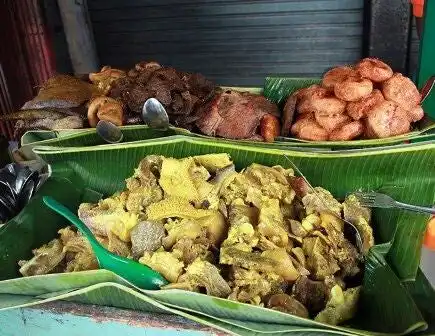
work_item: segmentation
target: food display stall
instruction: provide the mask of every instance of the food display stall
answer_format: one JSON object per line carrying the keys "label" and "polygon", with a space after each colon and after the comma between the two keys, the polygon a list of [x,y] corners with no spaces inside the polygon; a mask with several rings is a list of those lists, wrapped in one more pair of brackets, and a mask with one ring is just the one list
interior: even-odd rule
{"label": "food display stall", "polygon": [[431,335],[435,334],[434,244],[435,146],[434,43],[435,2],[428,0],[424,6],[418,66],[413,66],[412,37],[415,33],[412,13],[421,18],[421,1],[402,2],[326,1],[225,1],[167,1],[157,5],[147,1],[123,3],[116,1],[44,1],[39,8],[31,1],[34,17],[15,3],[9,7],[11,17],[32,18],[39,42],[31,37],[23,55],[38,48],[40,57],[31,64],[47,70],[34,78],[39,87],[22,101],[7,80],[13,71],[32,73],[32,68],[1,68],[2,132],[8,138],[12,162],[0,170],[0,335],[88,335],[291,335],[403,335]]}

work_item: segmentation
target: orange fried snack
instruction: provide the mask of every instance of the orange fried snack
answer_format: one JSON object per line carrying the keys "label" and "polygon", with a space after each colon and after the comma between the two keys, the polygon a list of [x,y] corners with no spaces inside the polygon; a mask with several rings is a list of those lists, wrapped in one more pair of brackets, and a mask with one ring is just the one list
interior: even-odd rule
{"label": "orange fried snack", "polygon": [[348,77],[341,82],[336,84],[334,88],[334,92],[337,98],[350,102],[357,101],[369,95],[373,90],[373,83],[368,79],[364,78],[360,76],[352,76],[348,76]]}
{"label": "orange fried snack", "polygon": [[355,120],[359,120],[364,117],[366,117],[369,111],[376,105],[384,101],[385,100],[380,90],[374,89],[371,94],[357,101],[353,102],[349,102],[347,106],[347,114]]}
{"label": "orange fried snack", "polygon": [[358,137],[363,134],[364,130],[364,126],[362,122],[360,121],[353,121],[343,125],[342,127],[330,133],[329,140],[334,141],[346,141],[354,139]]}
{"label": "orange fried snack", "polygon": [[382,84],[382,92],[384,96],[387,100],[391,100],[399,105],[407,111],[411,110],[420,103],[421,96],[417,88],[413,82],[408,78],[399,73],[395,73],[393,76]]}
{"label": "orange fried snack", "polygon": [[323,141],[328,140],[328,132],[318,124],[315,120],[313,115],[309,114],[308,115],[304,115],[298,118],[298,119],[293,125],[291,129],[291,133],[301,139],[307,140],[318,141]]}
{"label": "orange fried snack", "polygon": [[409,132],[410,126],[410,122],[406,111],[395,103],[391,101],[384,101],[371,109],[366,120],[367,136],[373,138],[383,138],[401,134]]}
{"label": "orange fried snack", "polygon": [[355,67],[356,71],[363,77],[368,79],[374,82],[382,82],[389,79],[393,76],[393,71],[390,66],[380,60],[376,58],[365,58],[358,63]]}
{"label": "orange fried snack", "polygon": [[356,73],[351,67],[347,66],[341,66],[332,69],[326,72],[323,77],[322,82],[322,86],[327,89],[333,91],[336,84],[341,82],[351,75],[356,75]]}

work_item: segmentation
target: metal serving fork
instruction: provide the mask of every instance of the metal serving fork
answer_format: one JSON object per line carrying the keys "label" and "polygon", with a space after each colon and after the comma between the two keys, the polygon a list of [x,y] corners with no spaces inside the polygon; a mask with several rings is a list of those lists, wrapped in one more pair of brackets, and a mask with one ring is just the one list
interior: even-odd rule
{"label": "metal serving fork", "polygon": [[360,201],[362,206],[373,208],[396,208],[403,209],[411,211],[431,214],[435,214],[435,208],[427,207],[412,205],[396,201],[394,199],[387,195],[375,192],[355,192],[351,194],[356,196]]}

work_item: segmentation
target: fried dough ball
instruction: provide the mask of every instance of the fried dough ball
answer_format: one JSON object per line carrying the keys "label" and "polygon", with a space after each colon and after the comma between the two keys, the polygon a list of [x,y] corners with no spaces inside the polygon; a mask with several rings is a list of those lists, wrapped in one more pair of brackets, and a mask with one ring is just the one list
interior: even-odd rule
{"label": "fried dough ball", "polygon": [[373,90],[373,83],[369,79],[363,78],[360,76],[354,76],[349,76],[341,82],[336,84],[334,88],[334,92],[337,97],[342,100],[351,102],[353,101],[357,101],[369,95]]}
{"label": "fried dough ball", "polygon": [[310,114],[311,115],[304,115],[297,120],[293,125],[291,129],[291,133],[301,139],[307,140],[318,141],[324,141],[328,139],[328,132],[323,128],[315,121],[314,116]]}
{"label": "fried dough ball", "polygon": [[412,122],[416,122],[420,120],[424,117],[424,112],[423,108],[419,105],[418,105],[412,109],[409,112],[408,110],[408,115],[410,119]]}
{"label": "fried dough ball", "polygon": [[403,134],[409,132],[410,128],[410,121],[407,112],[401,107],[394,102],[387,100],[375,106],[368,114],[366,122],[367,131],[366,136],[373,138],[383,138],[391,136]]}
{"label": "fried dough ball", "polygon": [[328,115],[343,114],[346,109],[346,102],[334,96],[332,92],[327,91],[322,93],[318,92],[315,96],[312,97],[310,103],[314,113],[317,113],[323,115]]}
{"label": "fried dough ball", "polygon": [[417,88],[413,82],[408,78],[399,73],[395,73],[393,76],[382,84],[382,92],[385,98],[394,102],[401,106],[404,109],[408,111],[414,108],[419,104],[421,99],[420,94]]}
{"label": "fried dough ball", "polygon": [[327,92],[327,90],[323,88],[316,84],[317,85],[312,85],[306,88],[302,89],[297,92],[297,97],[298,101],[297,106],[297,112],[302,114],[309,113],[313,113],[314,109],[312,105],[312,99],[316,97],[320,97],[325,95]]}
{"label": "fried dough ball", "polygon": [[330,133],[334,130],[340,127],[346,123],[350,121],[350,119],[347,115],[343,114],[335,114],[327,115],[319,113],[315,113],[315,119],[319,125],[325,129],[328,133]]}
{"label": "fried dough ball", "polygon": [[364,130],[364,126],[362,122],[357,120],[358,121],[353,121],[345,124],[340,128],[330,133],[329,140],[334,141],[346,141],[354,139],[358,137],[363,134]]}
{"label": "fried dough ball", "polygon": [[334,88],[336,84],[341,82],[347,78],[348,76],[356,74],[355,73],[355,72],[351,67],[347,66],[341,66],[332,69],[326,72],[323,77],[322,82],[322,86],[327,89],[330,90],[334,90]]}
{"label": "fried dough ball", "polygon": [[353,102],[349,102],[347,106],[347,114],[355,120],[359,120],[367,115],[368,111],[369,111],[376,105],[384,101],[385,100],[380,90],[374,89],[371,94],[357,101]]}
{"label": "fried dough ball", "polygon": [[355,65],[355,70],[363,77],[369,79],[374,82],[382,82],[389,79],[393,76],[393,71],[390,66],[389,66],[380,60],[376,58],[365,58]]}

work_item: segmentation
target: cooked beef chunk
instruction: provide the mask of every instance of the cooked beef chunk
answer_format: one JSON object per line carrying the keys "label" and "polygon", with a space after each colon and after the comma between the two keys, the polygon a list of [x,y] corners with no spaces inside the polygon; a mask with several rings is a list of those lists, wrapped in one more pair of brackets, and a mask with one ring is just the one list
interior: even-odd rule
{"label": "cooked beef chunk", "polygon": [[217,94],[213,100],[201,108],[198,113],[201,117],[196,121],[196,125],[204,134],[212,136],[218,136],[235,139],[246,139],[254,136],[262,118],[268,114],[279,116],[278,107],[262,96],[253,94],[246,92],[239,92],[231,90],[227,90]]}

